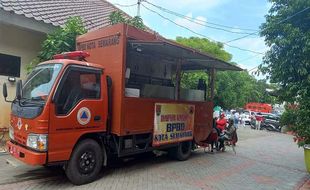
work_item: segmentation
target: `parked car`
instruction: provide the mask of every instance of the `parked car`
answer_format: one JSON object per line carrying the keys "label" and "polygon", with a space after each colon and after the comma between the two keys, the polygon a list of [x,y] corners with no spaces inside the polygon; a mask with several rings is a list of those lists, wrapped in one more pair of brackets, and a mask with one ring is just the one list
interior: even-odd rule
{"label": "parked car", "polygon": [[255,114],[260,115],[262,116],[266,119],[279,121],[280,119],[280,117],[274,114],[269,113],[265,113],[259,112]]}
{"label": "parked car", "polygon": [[246,125],[250,125],[251,119],[251,115],[250,111],[245,110],[244,113],[245,117],[244,120]]}

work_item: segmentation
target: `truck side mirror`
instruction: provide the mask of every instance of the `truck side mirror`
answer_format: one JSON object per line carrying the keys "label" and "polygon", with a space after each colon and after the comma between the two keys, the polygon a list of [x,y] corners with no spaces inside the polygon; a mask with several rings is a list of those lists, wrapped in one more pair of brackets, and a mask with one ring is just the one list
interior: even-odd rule
{"label": "truck side mirror", "polygon": [[7,86],[5,82],[3,85],[3,95],[5,99],[6,99],[8,95],[7,90]]}
{"label": "truck side mirror", "polygon": [[4,82],[3,87],[3,95],[6,102],[12,103],[12,101],[8,100],[7,99],[8,95],[6,82],[5,84]]}
{"label": "truck side mirror", "polygon": [[16,99],[19,100],[21,99],[22,95],[22,81],[20,80],[18,80],[16,84]]}

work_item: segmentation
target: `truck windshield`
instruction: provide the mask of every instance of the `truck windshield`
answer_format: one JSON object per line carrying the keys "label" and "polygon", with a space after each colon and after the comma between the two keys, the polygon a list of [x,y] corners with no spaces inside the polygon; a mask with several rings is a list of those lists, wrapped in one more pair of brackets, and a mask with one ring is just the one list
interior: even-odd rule
{"label": "truck windshield", "polygon": [[35,67],[28,77],[23,87],[22,94],[22,99],[31,100],[46,101],[48,95],[56,78],[62,67],[62,64],[46,64]]}

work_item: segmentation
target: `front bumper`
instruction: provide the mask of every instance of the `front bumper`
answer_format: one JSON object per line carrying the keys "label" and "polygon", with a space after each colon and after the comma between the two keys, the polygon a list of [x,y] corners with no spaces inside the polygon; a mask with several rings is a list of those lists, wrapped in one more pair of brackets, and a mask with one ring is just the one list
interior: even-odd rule
{"label": "front bumper", "polygon": [[9,141],[7,143],[8,151],[12,156],[25,163],[32,165],[42,165],[46,164],[46,159],[47,153],[41,153],[33,151],[27,149],[17,145]]}

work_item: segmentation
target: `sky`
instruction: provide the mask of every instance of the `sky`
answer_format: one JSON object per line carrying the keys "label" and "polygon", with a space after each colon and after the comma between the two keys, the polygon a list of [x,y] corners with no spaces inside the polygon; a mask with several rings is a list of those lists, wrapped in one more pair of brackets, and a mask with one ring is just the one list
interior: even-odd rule
{"label": "sky", "polygon": [[[266,52],[268,49],[264,42],[264,38],[257,35],[251,35],[239,40],[228,42],[230,40],[245,36],[247,34],[241,34],[233,33],[231,32],[246,33],[255,33],[259,28],[261,24],[265,22],[265,16],[272,5],[266,0],[146,0],[149,2],[169,10],[186,16],[192,19],[195,23],[185,19],[165,12],[157,8],[146,2],[141,2],[145,7],[140,6],[140,15],[142,18],[145,25],[146,25],[168,39],[174,39],[178,36],[185,37],[189,37],[193,36],[198,37],[206,37],[214,41],[223,42],[236,47],[262,53]],[[226,51],[233,55],[232,61],[237,63],[241,68],[251,70],[251,72],[255,71],[257,66],[262,63],[262,59],[263,55],[241,50],[224,45]],[[129,7],[119,6],[122,5],[129,5],[136,4],[138,0],[107,0],[133,17],[137,15],[137,5]],[[230,28],[224,28],[228,31],[219,30],[203,26],[202,25],[217,27],[219,27],[208,23],[213,23],[232,27]],[[170,20],[165,19],[145,8],[146,7],[154,11],[169,19]],[[185,26],[195,32],[192,32],[187,30],[177,25]]]}

